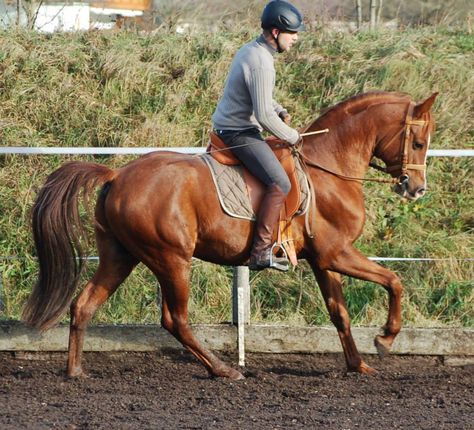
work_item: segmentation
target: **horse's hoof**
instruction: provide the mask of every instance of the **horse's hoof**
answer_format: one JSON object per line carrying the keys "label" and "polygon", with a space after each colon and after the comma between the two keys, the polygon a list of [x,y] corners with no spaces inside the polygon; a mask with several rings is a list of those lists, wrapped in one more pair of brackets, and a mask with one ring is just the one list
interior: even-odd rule
{"label": "horse's hoof", "polygon": [[69,379],[88,379],[89,377],[90,376],[81,369],[74,369],[72,370],[67,370],[67,372],[66,377]]}
{"label": "horse's hoof", "polygon": [[217,377],[223,377],[228,378],[232,380],[240,380],[245,379],[244,375],[238,371],[232,368],[229,367],[227,368],[212,372],[212,376]]}
{"label": "horse's hoof", "polygon": [[369,375],[375,375],[379,372],[377,370],[371,367],[364,362],[362,361],[357,370],[358,373]]}
{"label": "horse's hoof", "polygon": [[377,351],[378,354],[381,359],[385,357],[390,354],[391,344],[391,342],[387,339],[380,335],[377,335],[374,340],[374,346],[376,347]]}
{"label": "horse's hoof", "polygon": [[361,361],[359,365],[353,366],[348,367],[347,370],[348,373],[356,373],[368,375],[374,375],[378,373],[379,372],[375,369],[371,367],[363,361]]}
{"label": "horse's hoof", "polygon": [[230,368],[230,369],[227,375],[226,376],[230,379],[236,381],[245,379],[244,375],[238,371],[234,369]]}

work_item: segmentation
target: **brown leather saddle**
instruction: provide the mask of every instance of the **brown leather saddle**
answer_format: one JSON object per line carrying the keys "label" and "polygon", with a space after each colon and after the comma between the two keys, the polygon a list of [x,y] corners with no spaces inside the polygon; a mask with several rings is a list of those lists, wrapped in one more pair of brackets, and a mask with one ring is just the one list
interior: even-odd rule
{"label": "brown leather saddle", "polygon": [[[289,144],[271,135],[266,141],[272,149],[277,157],[288,176],[291,184],[291,189],[286,199],[280,214],[280,219],[276,242],[278,246],[284,250],[293,265],[297,265],[297,259],[292,236],[291,223],[291,219],[299,209],[301,204],[301,198],[300,187],[294,158]],[[236,158],[225,144],[215,133],[210,132],[210,140],[206,150],[215,160],[222,164],[231,166],[240,165],[240,161]],[[244,167],[243,173],[248,195],[255,214],[257,214],[265,191],[265,186]]]}
{"label": "brown leather saddle", "polygon": [[[289,144],[275,137],[271,136],[265,140],[272,149],[277,157],[288,176],[291,184],[291,189],[286,199],[280,215],[280,221],[290,221],[293,216],[298,210],[301,204],[300,186],[298,181],[294,157],[292,156]],[[241,165],[240,161],[236,158],[225,144],[215,133],[210,132],[210,140],[206,152],[211,154],[220,163],[226,165]],[[265,186],[244,167],[244,178],[247,190],[254,212],[257,213],[265,191]]]}

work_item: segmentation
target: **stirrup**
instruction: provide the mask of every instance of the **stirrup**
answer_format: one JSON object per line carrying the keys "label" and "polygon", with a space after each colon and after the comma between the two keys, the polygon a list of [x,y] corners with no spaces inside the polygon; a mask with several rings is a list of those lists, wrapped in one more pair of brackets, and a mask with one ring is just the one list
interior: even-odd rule
{"label": "stirrup", "polygon": [[[288,255],[285,249],[282,245],[275,242],[272,246],[270,250],[270,259],[269,268],[272,268],[285,272],[289,270],[289,262]],[[283,253],[284,257],[276,257],[273,252],[274,248],[280,249]]]}

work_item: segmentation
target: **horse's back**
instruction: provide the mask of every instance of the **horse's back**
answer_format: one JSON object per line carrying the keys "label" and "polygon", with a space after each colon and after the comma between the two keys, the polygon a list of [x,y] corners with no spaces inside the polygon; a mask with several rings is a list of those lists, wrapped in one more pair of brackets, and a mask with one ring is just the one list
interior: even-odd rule
{"label": "horse's back", "polygon": [[119,169],[116,177],[110,184],[103,202],[105,222],[117,237],[127,248],[136,242],[155,247],[168,247],[191,250],[196,242],[200,231],[207,225],[211,225],[222,213],[209,170],[203,160],[195,156],[171,152],[156,152],[140,158]]}

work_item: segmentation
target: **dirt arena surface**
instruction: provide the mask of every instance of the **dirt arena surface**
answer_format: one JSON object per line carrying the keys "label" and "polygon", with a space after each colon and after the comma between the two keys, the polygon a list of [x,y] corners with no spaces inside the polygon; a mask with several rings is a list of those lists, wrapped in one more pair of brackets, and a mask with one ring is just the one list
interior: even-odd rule
{"label": "dirt arena surface", "polygon": [[[391,356],[382,361],[372,356],[367,357],[369,363],[380,371],[373,377],[346,373],[342,354],[289,355],[247,354],[246,380],[236,382],[209,378],[206,372],[188,353],[176,351],[163,353],[85,353],[85,367],[89,374],[88,379],[68,380],[64,377],[65,353],[27,354],[0,353],[0,429],[9,429],[298,429],[474,429],[474,366],[453,367],[445,365],[440,357]],[[223,356],[228,362],[237,363],[236,356]]]}

